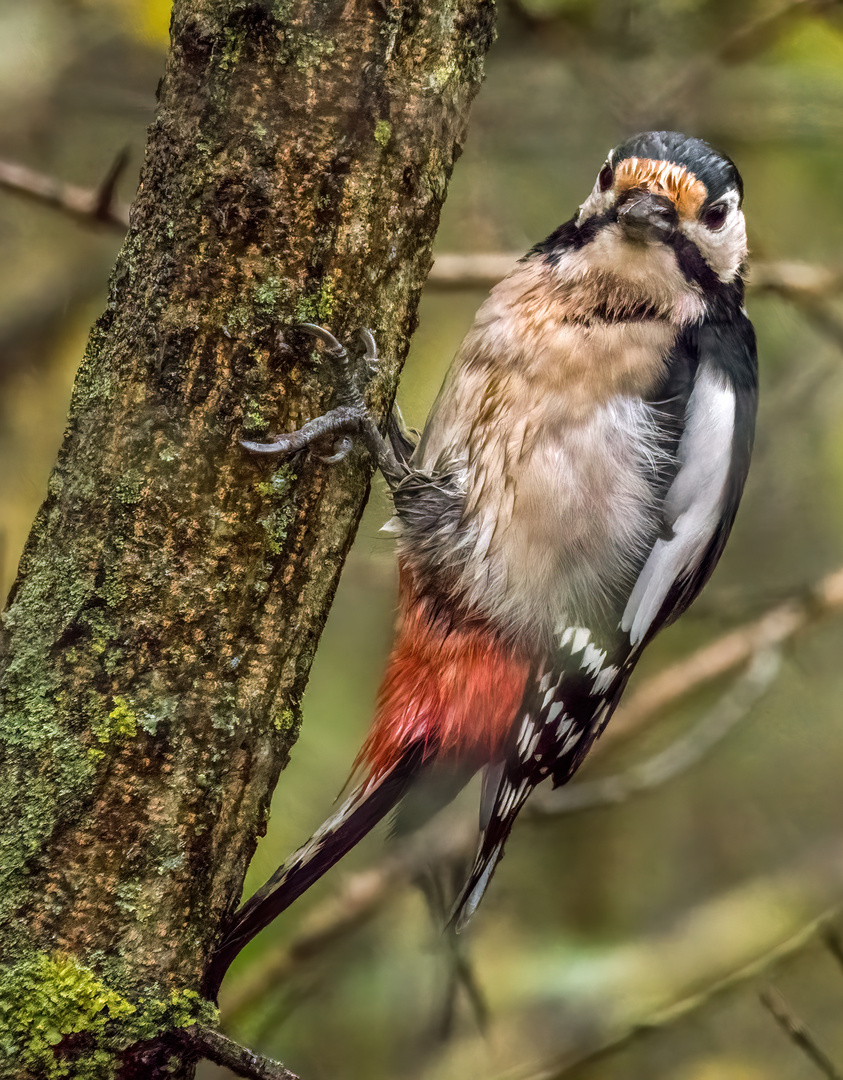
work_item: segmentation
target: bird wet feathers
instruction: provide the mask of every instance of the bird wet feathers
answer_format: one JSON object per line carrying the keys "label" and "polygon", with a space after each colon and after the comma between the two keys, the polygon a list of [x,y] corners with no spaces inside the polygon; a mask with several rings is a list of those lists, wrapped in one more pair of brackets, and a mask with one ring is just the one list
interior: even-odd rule
{"label": "bird wet feathers", "polygon": [[746,244],[742,180],[734,164],[703,141],[672,132],[647,132],[629,139],[610,153],[578,214],[533,248],[492,291],[463,342],[416,446],[393,426],[392,467],[383,467],[395,504],[401,583],[397,637],[378,699],[373,725],[356,763],[364,778],[329,820],[236,915],[220,950],[222,962],[312,884],[403,798],[415,777],[444,765],[484,773],[478,854],[453,912],[458,929],[473,914],[493,874],[516,816],[538,783],[567,783],[609,720],[643,649],[658,631],[683,613],[707,581],[723,551],[744,487],[752,447],[757,390],[755,337],[743,306]]}

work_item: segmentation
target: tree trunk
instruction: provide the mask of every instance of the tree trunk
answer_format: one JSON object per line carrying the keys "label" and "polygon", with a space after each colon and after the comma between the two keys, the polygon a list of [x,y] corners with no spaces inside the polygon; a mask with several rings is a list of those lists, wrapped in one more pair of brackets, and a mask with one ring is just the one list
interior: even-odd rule
{"label": "tree trunk", "polygon": [[5,971],[0,988],[0,1052],[2,1077],[157,1076],[168,1054],[177,1053],[171,1076],[191,1076],[190,1054],[168,1049],[162,1033],[210,1016],[198,993],[218,929],[239,899],[246,867],[264,828],[271,794],[298,731],[298,708],[316,646],[366,495],[372,464],[362,447],[334,466],[305,455],[277,466],[247,456],[236,441],[292,429],[332,405],[332,373],[309,348],[290,349],[282,331],[297,321],[321,322],[346,341],[360,325],[373,330],[385,358],[368,394],[376,416],[386,416],[412,331],[439,214],[493,30],[493,0],[251,0],[175,0],[169,57],[128,236],[111,281],[107,309],[94,328],[76,383],[66,437],[13,587],[0,638],[0,721],[3,743],[0,920]]}

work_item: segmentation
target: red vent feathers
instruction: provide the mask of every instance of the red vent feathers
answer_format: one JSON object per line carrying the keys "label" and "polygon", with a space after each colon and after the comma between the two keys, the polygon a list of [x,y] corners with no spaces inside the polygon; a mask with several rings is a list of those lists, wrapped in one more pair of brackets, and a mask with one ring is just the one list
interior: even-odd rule
{"label": "red vent feathers", "polygon": [[354,766],[366,766],[373,781],[389,770],[412,742],[422,739],[432,754],[482,763],[500,759],[523,695],[529,668],[527,660],[479,625],[462,628],[443,628],[430,618],[429,604],[413,595],[406,572],[402,576],[402,614],[396,643],[380,690],[373,725]]}

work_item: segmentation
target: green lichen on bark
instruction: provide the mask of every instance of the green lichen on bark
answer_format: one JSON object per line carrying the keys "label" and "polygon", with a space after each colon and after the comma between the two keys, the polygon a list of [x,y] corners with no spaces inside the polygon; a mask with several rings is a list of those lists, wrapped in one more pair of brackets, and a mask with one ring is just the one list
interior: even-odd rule
{"label": "green lichen on bark", "polygon": [[[300,320],[326,323],[344,341],[362,324],[375,332],[385,358],[367,393],[375,415],[385,417],[407,348],[441,207],[493,27],[488,0],[443,0],[442,4],[357,5],[321,0],[175,0],[170,55],[129,232],[110,284],[107,308],[93,329],[74,389],[66,438],[21,564],[0,631],[0,735],[4,748],[0,785],[0,933],[9,977],[61,971],[70,984],[59,1016],[40,1000],[53,1032],[85,1021],[85,1055],[112,1055],[145,1016],[146,1037],[164,1036],[174,1017],[147,1004],[201,989],[213,941],[236,902],[277,781],[298,731],[299,706],[316,646],[365,498],[373,464],[359,445],[339,466],[306,455],[280,466],[244,454],[237,440],[294,428],[333,403],[334,374],[289,329]],[[164,1056],[143,1075],[164,1075]],[[125,1059],[119,1075],[134,1076]]]}
{"label": "green lichen on bark", "polygon": [[216,1009],[191,989],[175,989],[162,998],[154,996],[152,987],[141,1001],[130,1002],[74,957],[63,954],[30,953],[5,971],[0,987],[0,1078],[32,1076],[44,1080],[113,1080],[119,1074],[125,1054],[130,1048],[154,1038],[163,1031],[172,1032],[198,1023],[213,1024],[218,1020]]}

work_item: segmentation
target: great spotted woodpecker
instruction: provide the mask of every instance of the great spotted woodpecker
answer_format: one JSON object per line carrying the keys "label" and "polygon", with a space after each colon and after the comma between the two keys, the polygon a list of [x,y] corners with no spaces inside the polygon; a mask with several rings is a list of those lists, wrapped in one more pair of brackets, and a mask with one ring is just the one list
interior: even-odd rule
{"label": "great spotted woodpecker", "polygon": [[[400,613],[396,641],[378,699],[374,723],[357,760],[365,776],[339,809],[237,914],[217,956],[223,968],[241,945],[302,893],[399,802],[418,773],[446,764],[484,773],[479,851],[453,915],[458,929],[473,914],[489,882],[517,815],[536,785],[548,778],[555,787],[568,782],[609,720],[644,646],[689,606],[713,571],[731,530],[749,466],[757,395],[755,335],[743,307],[746,242],[741,178],[733,162],[700,140],[670,131],[637,134],[610,152],[577,215],[532,249],[492,291],[463,342],[416,446],[393,424],[390,448],[368,418],[352,373],[343,366],[344,406],[272,444],[244,444],[259,452],[291,452],[319,438],[347,439],[357,431],[373,450],[394,496],[400,567]],[[341,362],[348,355],[326,330],[309,326]]]}

